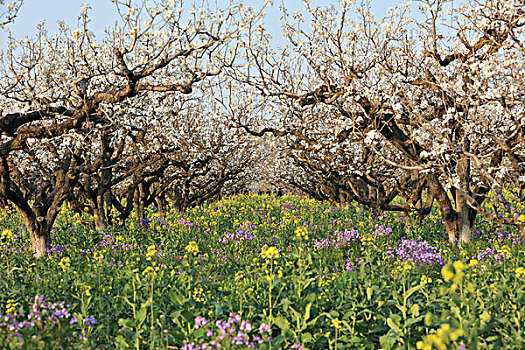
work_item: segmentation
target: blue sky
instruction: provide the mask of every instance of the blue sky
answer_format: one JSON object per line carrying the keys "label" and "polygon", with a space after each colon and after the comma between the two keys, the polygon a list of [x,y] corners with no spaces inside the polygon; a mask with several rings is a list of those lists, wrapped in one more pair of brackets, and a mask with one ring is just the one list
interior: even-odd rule
{"label": "blue sky", "polygon": [[[63,20],[72,27],[76,26],[78,16],[80,12],[80,8],[84,3],[89,4],[92,8],[90,13],[91,23],[91,28],[97,34],[102,32],[105,27],[114,23],[116,19],[116,13],[114,5],[108,0],[26,0],[15,23],[8,26],[15,38],[20,38],[35,33],[35,29],[38,23],[45,21],[47,30],[51,33],[55,33],[57,26],[57,21]],[[266,23],[275,40],[279,41],[280,31],[280,25],[279,20],[280,16],[279,5],[282,0],[274,0],[274,5],[267,9]],[[371,6],[374,13],[377,17],[383,17],[386,13],[387,9],[396,5],[401,0],[371,0]],[[287,8],[294,10],[302,8],[302,0],[283,0]],[[313,5],[318,6],[325,6],[333,3],[337,0],[312,0]],[[3,31],[0,31],[0,49],[5,47],[7,34]],[[264,0],[249,0],[244,3],[260,7]],[[185,4],[189,6],[192,1],[185,1]]]}

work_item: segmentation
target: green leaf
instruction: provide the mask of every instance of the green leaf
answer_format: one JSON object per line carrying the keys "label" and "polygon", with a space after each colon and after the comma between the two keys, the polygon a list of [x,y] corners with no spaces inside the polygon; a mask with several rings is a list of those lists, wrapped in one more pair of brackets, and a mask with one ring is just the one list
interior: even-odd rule
{"label": "green leaf", "polygon": [[386,320],[388,326],[395,332],[399,335],[402,335],[403,333],[400,327],[390,318],[388,318],[387,321]]}
{"label": "green leaf", "polygon": [[279,316],[274,318],[274,323],[283,331],[289,329],[290,327],[288,320],[286,318]]}
{"label": "green leaf", "polygon": [[395,333],[391,330],[386,334],[382,336],[379,338],[382,349],[389,350],[393,348],[396,342],[399,337],[399,335]]}
{"label": "green leaf", "polygon": [[169,295],[172,302],[173,303],[181,305],[184,303],[184,296],[178,293],[178,291],[174,290],[172,290]]}
{"label": "green leaf", "polygon": [[306,324],[310,317],[310,313],[312,305],[312,303],[309,303],[305,308],[305,313],[303,317],[303,324]]}
{"label": "green leaf", "polygon": [[286,311],[291,304],[291,302],[288,298],[284,298],[281,302],[281,304],[284,312],[285,311]]}
{"label": "green leaf", "polygon": [[307,295],[306,300],[306,301],[310,302],[314,302],[316,301],[318,296],[314,293],[311,293]]}
{"label": "green leaf", "polygon": [[406,321],[405,324],[407,327],[412,325],[418,322],[423,318],[421,317],[417,317],[415,318],[411,318]]}
{"label": "green leaf", "polygon": [[307,332],[301,334],[301,340],[303,344],[303,345],[308,343],[312,341],[313,337],[312,337],[311,333]]}
{"label": "green leaf", "polygon": [[181,310],[177,310],[172,313],[171,314],[170,316],[172,320],[172,322],[177,323],[178,319],[181,315]]}
{"label": "green leaf", "polygon": [[129,348],[129,344],[126,341],[122,335],[118,335],[115,340],[120,347],[125,348]]}
{"label": "green leaf", "polygon": [[192,322],[195,318],[192,312],[188,310],[184,310],[182,313],[182,315],[188,322]]}
{"label": "green leaf", "polygon": [[133,329],[134,327],[134,322],[130,319],[124,319],[120,318],[118,321],[119,326],[124,327],[129,329]]}
{"label": "green leaf", "polygon": [[215,316],[219,316],[223,315],[223,310],[221,306],[216,301],[215,304]]}
{"label": "green leaf", "polygon": [[491,318],[490,314],[486,311],[484,311],[480,316],[480,318],[482,322],[483,325],[489,322],[490,322]]}
{"label": "green leaf", "polygon": [[420,313],[419,310],[419,306],[418,304],[414,304],[410,309],[411,315],[415,317],[418,317]]}
{"label": "green leaf", "polygon": [[424,286],[422,283],[411,288],[407,291],[406,292],[404,296],[405,300],[407,300],[411,295],[420,290]]}
{"label": "green leaf", "polygon": [[136,313],[136,323],[139,325],[141,325],[145,320],[147,313],[147,308],[143,307]]}

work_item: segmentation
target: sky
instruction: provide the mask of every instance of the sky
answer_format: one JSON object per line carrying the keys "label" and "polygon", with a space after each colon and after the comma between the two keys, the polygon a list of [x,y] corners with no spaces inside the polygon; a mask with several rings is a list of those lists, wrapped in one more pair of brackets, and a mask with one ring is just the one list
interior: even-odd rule
{"label": "sky", "polygon": [[[114,23],[117,17],[114,5],[108,0],[25,0],[23,5],[15,22],[7,27],[15,38],[19,39],[27,35],[30,36],[36,32],[36,27],[38,23],[45,21],[48,32],[54,34],[57,30],[57,21],[62,20],[71,27],[76,27],[78,17],[80,13],[82,4],[87,4],[91,6],[90,16],[91,20],[91,29],[98,35],[102,34],[104,28]],[[279,20],[281,16],[279,8],[280,0],[274,0],[274,4],[267,9],[266,24],[272,35],[277,42],[280,42],[280,24]],[[376,17],[381,18],[385,16],[388,9],[401,2],[400,0],[371,0],[371,8]],[[301,0],[281,0],[289,10],[297,10],[303,7]],[[327,6],[338,0],[312,0],[313,6]],[[7,40],[7,33],[4,31],[0,31],[0,49],[5,49]],[[246,0],[244,3],[258,7],[263,4],[263,0]],[[189,7],[191,0],[186,0],[185,5]],[[8,0],[4,2],[9,4]]]}

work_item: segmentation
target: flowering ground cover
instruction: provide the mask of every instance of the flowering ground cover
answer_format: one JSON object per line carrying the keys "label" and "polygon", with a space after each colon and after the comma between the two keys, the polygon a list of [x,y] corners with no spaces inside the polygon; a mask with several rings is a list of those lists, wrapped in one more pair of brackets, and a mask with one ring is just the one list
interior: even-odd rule
{"label": "flowering ground cover", "polygon": [[192,209],[182,216],[172,210],[162,219],[153,209],[140,224],[130,220],[124,227],[110,227],[106,233],[95,233],[89,217],[82,217],[63,208],[53,234],[53,246],[44,259],[32,258],[28,236],[18,218],[7,209],[0,220],[0,348],[195,349],[342,349],[353,348],[376,349],[466,349],[519,348],[524,344],[525,310],[525,244],[514,231],[479,221],[476,243],[460,249],[450,244],[438,216],[431,214],[421,224],[414,218],[397,214],[376,214],[355,206],[340,207],[295,196],[248,195],[228,198]]}

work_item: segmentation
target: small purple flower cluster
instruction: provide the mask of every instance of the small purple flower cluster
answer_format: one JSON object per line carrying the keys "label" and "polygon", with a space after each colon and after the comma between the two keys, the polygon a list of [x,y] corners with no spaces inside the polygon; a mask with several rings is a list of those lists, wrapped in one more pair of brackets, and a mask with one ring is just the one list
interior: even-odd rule
{"label": "small purple flower cluster", "polygon": [[0,240],[0,256],[8,256],[14,254],[21,254],[27,252],[31,252],[29,243],[24,241],[24,236],[26,236],[26,232],[24,228],[20,226],[20,235],[13,231],[12,241],[4,240]]}
{"label": "small purple flower cluster", "polygon": [[187,227],[192,227],[194,224],[189,221],[183,218],[179,218],[181,219],[177,220],[177,223]]}
{"label": "small purple flower cluster", "polygon": [[[345,270],[349,272],[355,272],[359,273],[361,269],[361,265],[363,265],[365,273],[370,273],[371,271],[377,271],[377,267],[373,270],[372,269],[374,265],[373,264],[365,262],[364,264],[358,256],[354,259],[348,258],[346,259],[344,264],[342,264],[342,265],[344,269]],[[381,262],[379,262],[380,266]]]}
{"label": "small purple flower cluster", "polygon": [[273,237],[269,240],[271,241],[266,245],[271,246],[278,246],[279,244],[279,239],[275,237]]}
{"label": "small purple flower cluster", "polygon": [[476,259],[479,261],[489,261],[493,256],[497,254],[497,250],[489,248],[486,248],[486,249],[479,252],[472,257]]}
{"label": "small purple flower cluster", "polygon": [[476,254],[474,254],[472,258],[477,260],[481,262],[490,263],[494,262],[496,263],[500,263],[507,259],[511,258],[510,257],[506,252],[489,248],[485,248],[487,249],[481,251]]}
{"label": "small purple flower cluster", "polygon": [[26,252],[30,252],[31,251],[29,245],[30,244],[24,243],[22,247],[10,246],[6,245],[0,246],[0,256],[8,256],[13,255],[22,254]]}
{"label": "small purple flower cluster", "polygon": [[394,248],[390,248],[386,251],[391,259],[397,259],[402,262],[408,261],[412,261],[415,266],[419,267],[439,265],[440,266],[444,265],[445,263],[441,256],[441,250],[431,245],[420,237],[416,240],[408,239],[402,239],[398,246]]}
{"label": "small purple flower cluster", "polygon": [[345,270],[350,272],[353,271],[359,271],[360,260],[358,256],[357,258],[356,256],[355,261],[349,258],[346,259],[344,264],[344,268]]}
{"label": "small purple flower cluster", "polygon": [[350,247],[352,242],[359,240],[363,237],[359,232],[353,229],[349,230],[340,231],[336,232],[328,238],[322,238],[319,240],[314,240],[313,246],[315,251],[324,250],[337,250],[341,248]]}
{"label": "small purple flower cluster", "polygon": [[[115,238],[110,234],[104,235],[102,241],[98,243],[90,249],[79,249],[79,252],[82,253],[92,255],[93,261],[99,261],[99,259],[108,267],[116,268],[124,266],[122,262],[117,260],[121,255],[121,251],[141,250],[139,245],[116,243]],[[103,253],[100,258],[95,258],[95,253],[101,251]]]}
{"label": "small purple flower cluster", "polygon": [[372,214],[372,219],[385,218],[387,218],[388,215],[387,214],[383,212],[384,213],[376,213]]}
{"label": "small purple flower cluster", "polygon": [[29,315],[22,312],[17,312],[6,315],[0,315],[0,329],[5,328],[8,333],[8,337],[11,338],[15,336],[20,338],[20,332],[26,329],[28,330],[33,328],[37,325],[45,329],[52,326],[62,319],[69,320],[69,324],[77,323],[77,319],[74,315],[72,318],[68,309],[72,306],[63,301],[58,303],[49,303],[49,299],[43,295],[36,295]]}
{"label": "small purple flower cluster", "polygon": [[374,233],[373,231],[372,236],[373,238],[382,237],[390,237],[392,233],[392,227],[389,225],[381,224],[377,224],[376,223]]}
{"label": "small purple flower cluster", "polygon": [[145,228],[145,229],[149,229],[150,227],[151,220],[147,219],[141,219],[139,223],[139,225]]}
{"label": "small purple flower cluster", "polygon": [[514,245],[525,242],[525,240],[519,233],[515,233],[506,231],[502,231],[498,229],[494,232],[490,232],[488,242],[491,243],[497,241],[501,242],[502,241],[507,240]]}
{"label": "small purple flower cluster", "polygon": [[193,350],[218,349],[224,346],[227,348],[236,348],[239,346],[255,349],[257,345],[267,341],[272,341],[271,334],[271,328],[268,324],[261,323],[257,329],[248,320],[242,320],[238,314],[230,313],[227,320],[223,319],[217,320],[214,328],[208,328],[209,320],[199,316],[195,320],[195,329],[203,328],[207,329],[206,334],[207,340],[200,344],[193,342],[184,344],[181,350]]}
{"label": "small purple flower cluster", "polygon": [[257,229],[257,225],[254,223],[249,222],[251,221],[245,221],[241,226],[240,228],[244,230],[256,231],[255,230]]}
{"label": "small purple flower cluster", "polygon": [[210,251],[213,256],[213,259],[217,261],[227,261],[228,259],[224,251],[219,248],[215,249],[214,248],[210,248]]}
{"label": "small purple flower cluster", "polygon": [[254,238],[255,238],[252,232],[248,230],[244,231],[236,229],[235,233],[230,233],[227,231],[225,231],[223,237],[219,238],[219,243],[224,244],[228,244],[233,243],[237,245],[245,243],[251,243]]}
{"label": "small purple flower cluster", "polygon": [[282,205],[281,211],[282,213],[289,212],[295,212],[299,210],[297,207],[288,202],[287,202],[283,204]]}
{"label": "small purple flower cluster", "polygon": [[[58,244],[55,244],[51,243],[50,248],[47,252],[47,254],[49,257],[58,256],[62,254],[63,252],[67,250],[68,245],[66,244],[62,245]],[[55,237],[55,239],[58,239],[58,237]]]}
{"label": "small purple flower cluster", "polygon": [[97,323],[98,323],[96,319],[91,315],[83,320],[83,323],[87,325],[88,325],[92,330]]}

